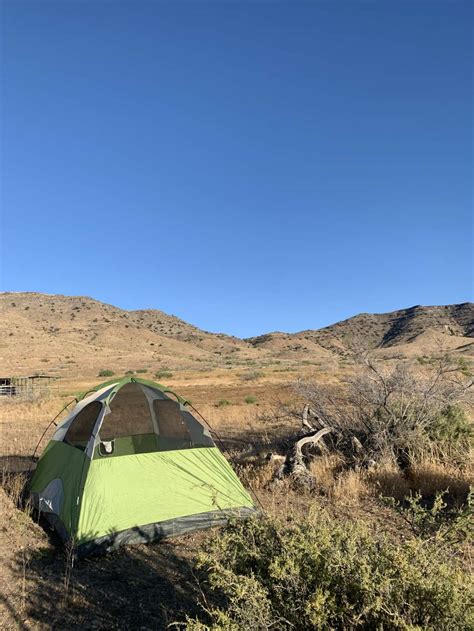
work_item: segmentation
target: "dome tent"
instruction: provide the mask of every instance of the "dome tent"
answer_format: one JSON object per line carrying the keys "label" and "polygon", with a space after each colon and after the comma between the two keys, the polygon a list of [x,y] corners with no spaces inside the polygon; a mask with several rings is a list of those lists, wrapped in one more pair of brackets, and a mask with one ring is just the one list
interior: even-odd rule
{"label": "dome tent", "polygon": [[187,410],[183,399],[173,400],[166,388],[151,381],[130,377],[100,385],[91,393],[85,396],[58,427],[38,462],[30,487],[33,504],[48,520],[64,541],[72,541],[78,557],[98,550],[107,551],[124,544],[146,542],[167,536],[185,533],[224,523],[232,516],[245,517],[256,511],[252,500],[227,461],[217,448],[208,430]]}

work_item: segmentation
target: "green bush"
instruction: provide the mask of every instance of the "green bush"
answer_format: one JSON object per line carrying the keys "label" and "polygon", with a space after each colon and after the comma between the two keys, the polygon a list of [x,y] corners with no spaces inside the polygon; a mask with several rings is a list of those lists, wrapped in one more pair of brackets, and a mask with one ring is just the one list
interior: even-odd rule
{"label": "green bush", "polygon": [[246,404],[255,404],[257,401],[256,397],[255,397],[251,395],[247,395],[244,400]]}
{"label": "green bush", "polygon": [[220,408],[232,405],[232,402],[229,401],[225,399],[220,399],[214,406]]}
{"label": "green bush", "polygon": [[473,434],[473,428],[468,419],[463,409],[458,406],[452,405],[448,405],[437,414],[428,428],[428,433],[431,440],[441,445],[444,445],[449,448],[461,448],[469,451]]}
{"label": "green bush", "polygon": [[206,600],[205,614],[196,619],[186,621],[186,628],[190,630],[292,629],[305,630],[403,629],[407,630],[436,629],[466,631],[474,626],[474,614],[469,605],[472,594],[472,579],[454,560],[445,562],[441,548],[434,543],[416,538],[396,544],[372,533],[361,523],[346,521],[339,523],[323,512],[318,517],[284,522],[266,518],[230,524],[219,537],[213,537],[197,562],[210,587]]}
{"label": "green bush", "polygon": [[159,379],[162,378],[169,378],[173,377],[173,373],[165,368],[154,373],[154,376]]}
{"label": "green bush", "polygon": [[115,374],[114,371],[107,369],[101,369],[98,374],[99,377],[109,377],[114,375]]}
{"label": "green bush", "polygon": [[401,502],[391,497],[383,498],[385,504],[395,509],[409,525],[414,534],[423,539],[436,538],[451,543],[460,543],[467,540],[474,541],[474,522],[472,518],[474,510],[474,489],[471,487],[465,504],[460,507],[448,506],[448,491],[437,492],[430,505],[426,504],[420,492],[411,495]]}

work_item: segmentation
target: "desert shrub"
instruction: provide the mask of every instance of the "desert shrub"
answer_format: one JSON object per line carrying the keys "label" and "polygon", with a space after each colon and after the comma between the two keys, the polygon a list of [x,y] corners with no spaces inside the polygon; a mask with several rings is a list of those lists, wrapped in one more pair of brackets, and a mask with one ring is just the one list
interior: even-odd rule
{"label": "desert shrub", "polygon": [[337,449],[358,459],[381,461],[387,457],[405,467],[422,460],[432,459],[439,462],[463,464],[469,460],[471,450],[473,430],[461,406],[470,400],[473,381],[464,364],[444,357],[422,362],[423,369],[416,371],[401,362],[392,367],[368,361],[360,367],[356,375],[347,379],[337,387],[309,381],[296,384],[296,391],[308,401],[315,416],[321,421],[335,430],[331,438],[337,445]]}
{"label": "desert shrub", "polygon": [[233,403],[226,399],[220,399],[215,405],[215,407],[220,408],[226,407],[232,405],[232,404]]}
{"label": "desert shrub", "polygon": [[428,426],[427,431],[429,438],[433,441],[441,445],[465,451],[469,450],[470,444],[474,435],[473,428],[468,419],[464,410],[457,405],[449,404],[433,416],[432,423]]}
{"label": "desert shrub", "polygon": [[144,374],[148,372],[146,368],[139,368],[141,369],[137,369],[136,372],[138,374]]}
{"label": "desert shrub", "polygon": [[384,498],[385,503],[395,509],[404,519],[408,523],[414,534],[424,539],[434,537],[453,543],[457,543],[467,540],[474,540],[474,523],[473,519],[474,499],[474,493],[472,487],[465,504],[459,508],[450,506],[447,502],[447,492],[437,492],[431,504],[427,505],[421,493],[412,494],[403,501],[398,501],[393,498]]}
{"label": "desert shrub", "polygon": [[127,370],[125,373],[125,375],[129,376],[135,374],[135,371],[133,370]]}
{"label": "desert shrub", "polygon": [[240,376],[241,380],[246,381],[250,381],[257,380],[263,377],[264,373],[261,371],[257,370],[253,370],[251,371],[247,371],[243,373],[240,374]]}
{"label": "desert shrub", "polygon": [[255,397],[251,395],[247,395],[244,400],[246,404],[255,404],[257,401],[256,397]]}
{"label": "desert shrub", "polygon": [[107,369],[100,369],[98,375],[100,377],[109,377],[114,375],[115,374],[114,371]]}
{"label": "desert shrub", "polygon": [[187,621],[186,628],[191,630],[284,629],[310,630],[399,629],[436,629],[466,631],[474,625],[474,616],[469,604],[472,593],[472,581],[462,567],[452,560],[449,565],[434,544],[415,538],[396,544],[373,534],[363,524],[355,522],[338,523],[323,512],[316,517],[281,521],[265,518],[229,525],[220,537],[213,537],[199,559],[199,565],[207,580],[211,591],[206,597],[205,614],[199,619]]}
{"label": "desert shrub", "polygon": [[162,378],[169,378],[173,377],[173,373],[167,369],[162,369],[154,373],[154,376],[159,379]]}

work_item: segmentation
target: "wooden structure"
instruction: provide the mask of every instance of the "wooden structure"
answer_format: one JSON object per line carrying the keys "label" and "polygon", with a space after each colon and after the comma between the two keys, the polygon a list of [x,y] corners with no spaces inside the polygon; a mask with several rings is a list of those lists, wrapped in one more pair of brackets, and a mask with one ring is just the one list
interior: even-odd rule
{"label": "wooden structure", "polygon": [[57,378],[49,375],[39,374],[18,377],[16,376],[0,377],[0,396],[27,396],[41,394],[48,394]]}

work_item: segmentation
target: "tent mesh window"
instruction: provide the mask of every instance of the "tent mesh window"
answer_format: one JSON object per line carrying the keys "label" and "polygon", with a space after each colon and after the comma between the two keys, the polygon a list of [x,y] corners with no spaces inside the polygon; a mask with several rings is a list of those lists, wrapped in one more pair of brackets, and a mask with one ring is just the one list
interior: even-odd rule
{"label": "tent mesh window", "polygon": [[116,438],[152,434],[154,433],[151,414],[147,398],[139,385],[135,383],[129,383],[122,387],[117,393],[111,402],[110,406],[111,412],[105,415],[100,431],[100,439],[103,441],[109,441]]}
{"label": "tent mesh window", "polygon": [[153,407],[158,427],[160,437],[174,439],[191,442],[191,436],[188,428],[182,416],[179,404],[171,400],[163,400],[155,399],[153,402]]}
{"label": "tent mesh window", "polygon": [[102,407],[101,403],[97,401],[93,401],[84,407],[76,416],[68,429],[63,441],[75,447],[83,449],[87,443],[91,435],[95,423]]}

